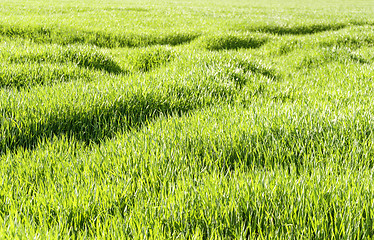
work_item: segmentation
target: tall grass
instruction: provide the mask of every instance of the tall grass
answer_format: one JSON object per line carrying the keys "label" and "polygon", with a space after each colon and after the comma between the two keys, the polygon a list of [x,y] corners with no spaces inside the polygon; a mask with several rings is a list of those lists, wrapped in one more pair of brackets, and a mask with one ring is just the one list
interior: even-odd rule
{"label": "tall grass", "polygon": [[373,38],[372,3],[368,1],[256,1],[152,1],[101,1],[59,2],[53,1],[16,2],[5,0],[0,7],[0,175],[0,238],[9,239],[282,239],[373,239],[373,115]]}

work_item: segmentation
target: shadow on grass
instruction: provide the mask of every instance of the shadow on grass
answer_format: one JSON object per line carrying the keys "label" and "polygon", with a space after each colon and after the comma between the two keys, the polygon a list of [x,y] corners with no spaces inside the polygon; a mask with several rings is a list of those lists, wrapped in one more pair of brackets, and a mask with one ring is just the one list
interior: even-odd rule
{"label": "shadow on grass", "polygon": [[348,48],[337,48],[333,48],[316,51],[311,50],[307,54],[303,54],[302,53],[303,57],[299,64],[298,63],[297,69],[312,68],[317,68],[327,63],[332,62],[337,62],[345,64],[351,63],[364,64],[370,64],[370,61],[359,54],[354,52]]}
{"label": "shadow on grass", "polygon": [[229,34],[212,35],[204,36],[199,39],[198,46],[199,46],[208,50],[218,51],[219,50],[239,49],[242,48],[259,48],[267,42],[268,38],[264,36],[257,35],[239,34],[233,34],[227,33]]}
{"label": "shadow on grass", "polygon": [[54,29],[41,26],[27,26],[5,25],[0,25],[0,35],[11,37],[15,37],[32,40],[33,42],[40,43],[53,43],[63,45],[80,43],[81,44],[88,44],[100,47],[110,48],[123,47],[137,47],[155,45],[172,45],[172,46],[189,43],[200,35],[196,33],[189,33],[177,32],[166,34],[137,34],[133,33],[121,34],[115,34],[101,31],[95,32],[71,29]]}
{"label": "shadow on grass", "polygon": [[92,77],[93,76],[89,70],[81,68],[75,66],[51,64],[47,63],[43,64],[24,64],[4,63],[0,65],[6,66],[0,68],[0,88],[13,88],[20,89],[29,87],[33,87],[39,85],[50,85],[56,83],[67,82],[77,80],[79,79],[87,82],[91,81]]}
{"label": "shadow on grass", "polygon": [[334,31],[339,30],[347,26],[344,24],[336,23],[332,23],[330,24],[315,24],[295,26],[289,26],[273,25],[261,26],[257,28],[249,28],[248,30],[256,31],[265,33],[269,33],[279,35],[301,35],[314,34],[327,31]]}
{"label": "shadow on grass", "polygon": [[[88,144],[101,142],[103,139],[112,137],[119,131],[138,128],[161,115],[167,116],[171,114],[175,115],[182,114],[195,109],[222,101],[230,102],[233,98],[235,89],[228,89],[224,86],[197,86],[191,87],[175,86],[171,85],[163,91],[146,93],[142,92],[135,93],[125,99],[121,99],[111,103],[105,104],[100,104],[83,112],[76,111],[61,113],[57,112],[38,122],[24,123],[8,120],[3,127],[4,133],[0,139],[0,153],[12,151],[20,147],[28,149],[33,149],[41,139],[60,135],[71,136],[78,140]],[[3,118],[6,119],[7,111],[3,109]],[[208,93],[210,98],[203,98]]]}
{"label": "shadow on grass", "polygon": [[107,71],[105,72],[117,74],[126,72],[121,69],[121,67],[114,60],[107,56],[99,52],[96,52],[89,49],[82,49],[80,50],[72,48],[67,49],[60,49],[57,51],[47,49],[41,52],[35,53],[29,53],[17,55],[12,55],[10,52],[9,56],[3,54],[3,58],[11,63],[26,63],[25,66],[31,62],[36,63],[55,63],[53,62],[63,63],[70,62],[84,68]]}
{"label": "shadow on grass", "polygon": [[269,33],[275,35],[303,35],[314,34],[327,31],[335,31],[347,27],[347,24],[339,23],[315,23],[317,24],[294,25],[274,25],[270,24],[266,25],[252,25],[250,26],[242,24],[235,27],[231,30],[246,31],[264,33]]}
{"label": "shadow on grass", "polygon": [[48,139],[52,137],[62,135],[73,138],[86,143],[98,143],[107,138],[111,138],[120,131],[138,128],[160,116],[177,115],[183,114],[196,109],[220,103],[231,103],[236,99],[238,91],[246,84],[252,84],[253,74],[259,74],[269,78],[279,78],[275,70],[263,64],[244,58],[231,58],[230,62],[226,62],[226,58],[220,59],[217,64],[209,63],[201,67],[201,71],[195,75],[184,75],[181,80],[170,80],[170,83],[164,83],[156,89],[150,89],[146,91],[139,89],[123,93],[113,100],[104,99],[98,100],[92,105],[81,107],[73,105],[66,106],[62,109],[50,112],[45,116],[40,116],[33,122],[27,119],[33,114],[28,113],[22,118],[12,119],[12,113],[6,111],[6,107],[0,108],[4,122],[0,129],[4,133],[0,139],[0,152],[12,151],[20,147],[27,148],[34,148],[41,139]]}

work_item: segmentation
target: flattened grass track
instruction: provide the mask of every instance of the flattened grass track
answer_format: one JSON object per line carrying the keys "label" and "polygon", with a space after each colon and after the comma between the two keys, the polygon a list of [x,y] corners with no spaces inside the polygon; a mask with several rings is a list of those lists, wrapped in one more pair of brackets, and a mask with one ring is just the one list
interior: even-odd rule
{"label": "flattened grass track", "polygon": [[0,8],[0,239],[371,239],[374,235],[374,103],[374,3],[370,0],[353,1],[345,0],[321,1],[251,0],[163,1],[131,0],[27,1],[1,0]]}

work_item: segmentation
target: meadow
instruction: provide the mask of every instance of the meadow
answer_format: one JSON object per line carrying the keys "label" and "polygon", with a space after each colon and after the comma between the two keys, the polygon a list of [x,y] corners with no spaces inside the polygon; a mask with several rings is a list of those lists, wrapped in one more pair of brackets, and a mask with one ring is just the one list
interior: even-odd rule
{"label": "meadow", "polygon": [[208,0],[204,1],[160,0],[59,0],[1,0],[0,9],[0,239],[373,239],[374,233],[374,4],[371,0],[294,1],[278,0]]}

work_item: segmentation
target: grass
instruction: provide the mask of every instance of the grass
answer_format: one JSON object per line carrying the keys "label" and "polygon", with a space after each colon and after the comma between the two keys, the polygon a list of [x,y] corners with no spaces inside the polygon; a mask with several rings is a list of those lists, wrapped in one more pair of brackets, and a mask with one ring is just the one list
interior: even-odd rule
{"label": "grass", "polygon": [[17,2],[5,0],[0,7],[0,174],[0,238],[11,239],[299,239],[370,239],[374,237],[373,213],[373,160],[374,155],[373,104],[373,7],[371,1],[273,1],[150,1],[49,1]]}
{"label": "grass", "polygon": [[199,35],[195,33],[175,33],[159,35],[153,34],[137,34],[133,33],[123,34],[113,34],[100,31],[88,31],[65,28],[56,30],[54,29],[36,25],[34,26],[28,26],[0,25],[0,34],[4,36],[21,38],[22,39],[29,39],[37,43],[52,43],[61,45],[78,44],[94,45],[94,46],[110,48],[123,47],[136,47],[160,44],[161,45],[179,45],[191,41]]}
{"label": "grass", "polygon": [[198,46],[199,46],[208,50],[216,50],[250,48],[257,48],[263,45],[268,40],[266,36],[257,35],[251,34],[225,33],[224,34],[208,35],[200,38]]}

